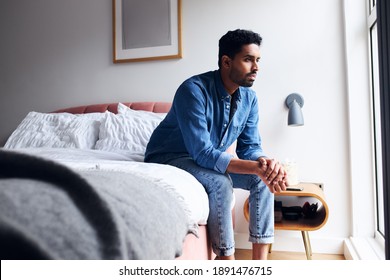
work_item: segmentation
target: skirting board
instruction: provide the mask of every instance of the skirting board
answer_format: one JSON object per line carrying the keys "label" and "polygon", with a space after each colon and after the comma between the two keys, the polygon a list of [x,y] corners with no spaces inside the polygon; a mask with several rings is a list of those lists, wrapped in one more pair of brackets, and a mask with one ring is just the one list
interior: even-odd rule
{"label": "skirting board", "polygon": [[[322,238],[315,238],[311,237],[309,232],[311,247],[313,253],[334,254],[344,254],[344,238],[339,238],[335,239],[333,238],[326,239]],[[272,246],[272,250],[276,251],[299,252],[305,252],[303,241],[302,237],[294,236],[295,237],[287,236],[281,236],[275,235],[275,241]],[[252,249],[252,243],[248,242],[248,234],[244,233],[235,233],[235,238],[236,248],[241,249]]]}
{"label": "skirting board", "polygon": [[385,256],[384,247],[380,244],[373,238],[362,238],[350,237],[345,240],[344,251],[344,255],[346,259],[359,260],[384,260]]}

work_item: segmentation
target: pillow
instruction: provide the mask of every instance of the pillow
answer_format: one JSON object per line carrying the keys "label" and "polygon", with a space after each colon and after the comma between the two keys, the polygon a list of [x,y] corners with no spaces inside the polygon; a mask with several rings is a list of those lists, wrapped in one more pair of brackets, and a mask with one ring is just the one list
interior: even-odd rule
{"label": "pillow", "polygon": [[122,104],[120,104],[127,108],[121,108],[118,104],[118,114],[109,113],[105,119],[101,124],[99,134],[99,138],[94,149],[100,150],[111,151],[126,150],[138,154],[144,154],[151,135],[155,129],[162,120],[166,114],[158,114],[146,111],[133,110]]}
{"label": "pillow", "polygon": [[22,121],[17,128],[11,135],[4,146],[6,148],[36,148],[40,147],[55,148],[69,148],[92,149],[95,145],[98,138],[100,123],[107,113],[94,113],[77,115],[68,113],[48,113],[30,112]]}
{"label": "pillow", "polygon": [[153,118],[157,116],[163,118],[168,114],[166,113],[157,113],[149,111],[138,110],[134,110],[125,105],[121,103],[118,103],[118,107],[117,108],[118,114],[128,114],[135,115],[143,117],[144,116],[149,116]]}

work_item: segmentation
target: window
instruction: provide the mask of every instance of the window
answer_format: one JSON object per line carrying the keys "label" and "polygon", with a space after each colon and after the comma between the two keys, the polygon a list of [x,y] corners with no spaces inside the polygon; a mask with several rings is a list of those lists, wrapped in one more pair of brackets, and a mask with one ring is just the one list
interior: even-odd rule
{"label": "window", "polygon": [[[380,109],[380,139],[375,142],[379,142],[381,153],[377,155],[381,157],[381,164],[382,170],[381,174],[382,178],[382,189],[378,188],[378,207],[382,203],[383,212],[379,207],[377,212],[382,211],[382,213],[378,213],[378,231],[383,229],[385,242],[385,251],[386,259],[390,259],[390,244],[389,240],[390,226],[390,145],[390,98],[389,94],[390,82],[390,53],[389,49],[390,41],[390,23],[389,19],[390,11],[390,2],[385,0],[377,0],[372,3],[374,9],[372,14],[376,13],[376,20],[375,20],[377,27],[373,26],[376,30],[378,50],[377,55],[378,66],[379,94],[380,99],[379,103]],[[383,213],[383,224],[380,219]],[[379,198],[380,192],[382,192],[382,196]],[[375,38],[373,34],[372,38]]]}
{"label": "window", "polygon": [[[347,78],[349,116],[351,183],[351,236],[345,241],[346,253],[357,259],[382,259],[389,258],[388,247],[389,225],[388,188],[390,177],[390,150],[388,145],[390,141],[390,96],[385,95],[389,87],[383,81],[389,82],[389,77],[384,75],[390,71],[384,70],[384,61],[389,61],[386,66],[390,66],[388,45],[384,44],[384,38],[389,41],[390,37],[383,33],[384,23],[390,25],[389,19],[382,19],[390,14],[389,10],[382,10],[381,6],[388,4],[390,10],[390,2],[386,0],[349,0],[344,2]],[[389,25],[386,32],[390,31]]]}
{"label": "window", "polygon": [[376,233],[375,238],[383,242],[383,239],[385,235],[384,224],[384,205],[383,182],[382,159],[382,147],[381,143],[382,139],[381,130],[380,92],[379,83],[379,69],[378,46],[378,34],[377,25],[376,4],[376,0],[369,0],[370,12],[368,18],[368,24],[370,48],[371,92],[373,119],[373,146],[375,161],[374,171],[375,179],[376,209]]}
{"label": "window", "polygon": [[369,0],[369,6],[371,11],[376,8],[376,1],[374,0]]}

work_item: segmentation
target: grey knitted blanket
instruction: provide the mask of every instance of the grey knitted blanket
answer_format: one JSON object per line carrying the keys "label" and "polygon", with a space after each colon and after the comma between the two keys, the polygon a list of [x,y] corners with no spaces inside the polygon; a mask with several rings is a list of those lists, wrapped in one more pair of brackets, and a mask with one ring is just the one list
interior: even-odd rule
{"label": "grey knitted blanket", "polygon": [[189,230],[188,222],[183,209],[172,195],[144,178],[129,173],[100,171],[87,171],[77,172],[57,163],[33,156],[0,149],[0,259],[173,259],[181,254],[182,243]]}

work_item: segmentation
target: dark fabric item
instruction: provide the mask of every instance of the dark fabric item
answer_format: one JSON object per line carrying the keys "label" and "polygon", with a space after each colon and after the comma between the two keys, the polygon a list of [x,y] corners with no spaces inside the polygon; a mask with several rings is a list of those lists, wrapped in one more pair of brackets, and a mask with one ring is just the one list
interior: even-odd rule
{"label": "dark fabric item", "polygon": [[145,188],[143,183],[147,179],[121,172],[93,171],[76,172],[67,167],[51,161],[28,155],[0,149],[0,259],[173,259],[181,254],[182,243],[188,231],[188,223],[183,209],[173,196],[158,186]]}

